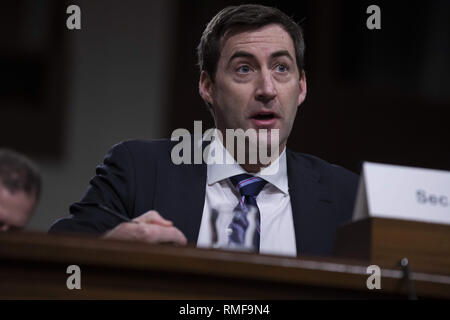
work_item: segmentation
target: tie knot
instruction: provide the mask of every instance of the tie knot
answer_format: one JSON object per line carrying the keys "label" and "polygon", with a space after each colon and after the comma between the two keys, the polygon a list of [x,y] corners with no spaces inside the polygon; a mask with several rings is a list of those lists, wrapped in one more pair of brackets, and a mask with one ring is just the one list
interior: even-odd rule
{"label": "tie knot", "polygon": [[256,197],[260,192],[263,188],[267,181],[259,177],[254,176],[247,174],[241,174],[229,178],[240,194],[242,196],[249,196]]}

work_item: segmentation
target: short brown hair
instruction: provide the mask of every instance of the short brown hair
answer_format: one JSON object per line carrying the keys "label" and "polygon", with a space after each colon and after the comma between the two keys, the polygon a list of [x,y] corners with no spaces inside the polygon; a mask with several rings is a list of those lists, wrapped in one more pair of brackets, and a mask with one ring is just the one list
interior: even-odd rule
{"label": "short brown hair", "polygon": [[210,75],[212,82],[214,80],[221,49],[221,41],[226,32],[232,29],[238,29],[248,30],[257,29],[270,24],[278,24],[282,26],[291,37],[294,43],[297,66],[300,75],[304,65],[304,55],[305,47],[302,28],[288,16],[277,8],[251,4],[237,6],[229,6],[222,10],[209,22],[204,31],[197,49],[198,63],[201,71],[205,71]]}
{"label": "short brown hair", "polygon": [[0,184],[1,184],[12,193],[23,191],[30,195],[35,194],[37,200],[40,195],[42,182],[40,174],[35,164],[30,159],[23,155],[12,150],[6,149],[0,149]]}

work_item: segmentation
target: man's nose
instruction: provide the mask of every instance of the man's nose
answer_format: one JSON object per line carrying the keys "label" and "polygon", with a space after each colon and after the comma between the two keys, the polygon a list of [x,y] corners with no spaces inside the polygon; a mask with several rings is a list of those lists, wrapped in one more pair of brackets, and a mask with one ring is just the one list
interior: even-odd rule
{"label": "man's nose", "polygon": [[270,101],[276,97],[276,89],[274,84],[274,80],[269,70],[265,70],[261,71],[260,76],[258,80],[256,92],[256,100],[266,103]]}

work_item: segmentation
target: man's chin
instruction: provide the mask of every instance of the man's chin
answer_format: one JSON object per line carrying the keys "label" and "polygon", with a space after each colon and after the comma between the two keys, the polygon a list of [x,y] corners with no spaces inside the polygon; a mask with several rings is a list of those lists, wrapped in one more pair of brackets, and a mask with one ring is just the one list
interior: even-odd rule
{"label": "man's chin", "polygon": [[279,148],[280,142],[280,130],[278,127],[270,128],[261,128],[250,125],[249,127],[245,128],[244,127],[233,129],[226,129],[224,138],[225,141],[232,140],[234,141],[234,145],[243,145],[240,147],[248,148],[250,144],[255,147],[260,148],[269,149],[277,147]]}

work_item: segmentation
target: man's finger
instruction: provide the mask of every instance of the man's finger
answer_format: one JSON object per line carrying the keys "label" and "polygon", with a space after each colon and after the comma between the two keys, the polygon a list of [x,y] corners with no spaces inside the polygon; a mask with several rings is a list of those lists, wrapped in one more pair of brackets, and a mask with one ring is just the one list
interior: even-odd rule
{"label": "man's finger", "polygon": [[157,211],[153,210],[151,210],[134,219],[134,221],[137,221],[142,223],[153,224],[157,224],[163,226],[169,227],[173,225],[173,223],[169,220],[163,218]]}
{"label": "man's finger", "polygon": [[172,243],[180,245],[187,245],[187,240],[183,233],[180,230],[173,226],[169,227],[165,227],[155,224],[149,224],[142,227],[146,227],[146,241],[153,243]]}

